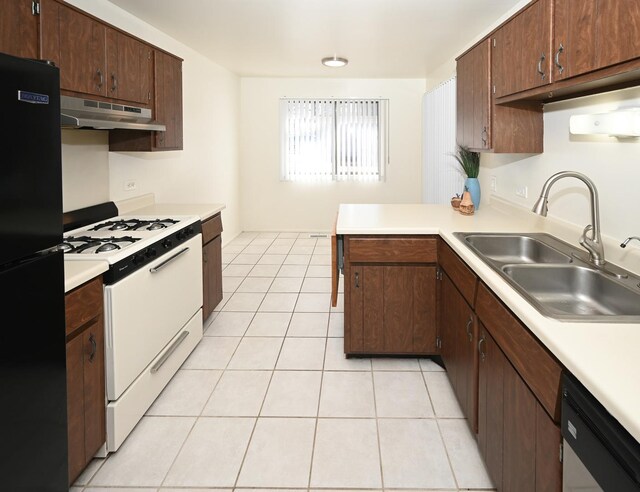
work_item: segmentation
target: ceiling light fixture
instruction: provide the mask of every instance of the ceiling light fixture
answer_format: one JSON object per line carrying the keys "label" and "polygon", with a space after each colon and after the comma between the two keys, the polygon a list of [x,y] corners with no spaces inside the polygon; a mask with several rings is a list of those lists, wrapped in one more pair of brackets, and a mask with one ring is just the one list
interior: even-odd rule
{"label": "ceiling light fixture", "polygon": [[338,57],[334,55],[333,57],[328,57],[324,58],[321,60],[322,64],[328,67],[336,68],[345,66],[348,64],[348,60],[345,58]]}

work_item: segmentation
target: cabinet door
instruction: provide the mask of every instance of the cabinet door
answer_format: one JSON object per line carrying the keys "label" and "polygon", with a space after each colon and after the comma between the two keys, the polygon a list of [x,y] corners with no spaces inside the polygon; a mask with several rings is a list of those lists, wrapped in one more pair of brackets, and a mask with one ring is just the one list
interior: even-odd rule
{"label": "cabinet door", "polygon": [[105,411],[106,407],[105,398],[104,339],[104,328],[103,317],[99,315],[85,330],[78,338],[82,338],[83,352],[84,422],[84,439],[85,463],[89,462],[98,450],[106,442],[105,427]]}
{"label": "cabinet door", "polygon": [[480,338],[478,346],[479,354],[479,387],[478,410],[478,445],[491,479],[498,490],[502,490],[503,462],[504,402],[504,368],[508,363],[504,355],[484,326],[480,322]]}
{"label": "cabinet door", "polygon": [[203,318],[207,319],[222,299],[223,294],[222,289],[222,271],[221,248],[221,237],[219,235],[203,246]]}
{"label": "cabinet door", "polygon": [[68,7],[60,4],[59,9],[60,74],[61,89],[86,94],[107,96],[106,49],[106,26]]}
{"label": "cabinet door", "polygon": [[490,103],[489,92],[489,40],[485,40],[458,59],[456,71],[457,77],[457,143],[473,149],[490,149],[489,130]]}
{"label": "cabinet door", "polygon": [[155,55],[155,74],[156,120],[166,125],[166,132],[156,132],[156,149],[182,149],[182,64],[181,60],[156,50]]}
{"label": "cabinet door", "polygon": [[68,461],[69,483],[73,483],[86,465],[85,452],[85,420],[84,407],[85,403],[84,394],[83,364],[84,352],[83,337],[80,335],[69,341],[66,346],[67,396]]}
{"label": "cabinet door", "polygon": [[544,85],[551,82],[551,41],[550,37],[551,15],[551,0],[537,0],[494,33],[494,42],[495,46],[492,67],[492,74],[496,97],[501,97]]}
{"label": "cabinet door", "polygon": [[150,80],[151,72],[151,50],[148,46],[134,38],[109,27],[107,31],[107,52],[108,96],[114,98],[147,105],[151,102]]}
{"label": "cabinet door", "polygon": [[458,323],[458,313],[457,290],[448,276],[443,273],[441,282],[440,295],[440,318],[439,316],[441,345],[440,354],[445,365],[448,377],[452,385],[456,385],[456,380],[458,369],[458,354],[457,332],[455,329]]}
{"label": "cabinet door", "polygon": [[640,3],[636,0],[597,0],[596,37],[596,56],[598,69],[640,57]]}
{"label": "cabinet door", "polygon": [[554,10],[554,57],[553,61],[554,79],[559,80],[572,77],[596,69],[596,29],[597,7],[598,0],[555,0]]}
{"label": "cabinet door", "polygon": [[0,39],[0,52],[23,58],[38,58],[38,18],[32,10],[32,0],[0,0]]}

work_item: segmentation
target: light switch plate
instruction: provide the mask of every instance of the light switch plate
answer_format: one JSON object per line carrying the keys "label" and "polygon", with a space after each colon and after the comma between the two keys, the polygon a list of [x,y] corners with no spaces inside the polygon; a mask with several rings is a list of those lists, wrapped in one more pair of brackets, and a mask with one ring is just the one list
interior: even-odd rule
{"label": "light switch plate", "polygon": [[490,190],[493,192],[497,192],[497,177],[492,175],[490,178]]}

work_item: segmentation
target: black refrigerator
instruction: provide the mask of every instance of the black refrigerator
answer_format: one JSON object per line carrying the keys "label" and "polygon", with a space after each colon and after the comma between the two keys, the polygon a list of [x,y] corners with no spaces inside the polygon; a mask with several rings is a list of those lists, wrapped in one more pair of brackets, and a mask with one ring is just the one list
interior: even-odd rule
{"label": "black refrigerator", "polygon": [[0,490],[51,492],[68,491],[64,284],[63,253],[55,249],[62,239],[62,197],[59,69],[44,63],[0,54],[0,295],[2,311],[0,334]]}

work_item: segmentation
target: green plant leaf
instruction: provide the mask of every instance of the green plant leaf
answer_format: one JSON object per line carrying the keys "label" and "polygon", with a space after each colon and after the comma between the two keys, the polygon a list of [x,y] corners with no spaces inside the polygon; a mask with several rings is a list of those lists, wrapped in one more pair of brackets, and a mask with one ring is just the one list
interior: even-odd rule
{"label": "green plant leaf", "polygon": [[469,178],[477,178],[479,173],[480,161],[480,153],[471,151],[467,146],[458,146],[456,153],[452,155],[456,159],[465,175]]}

